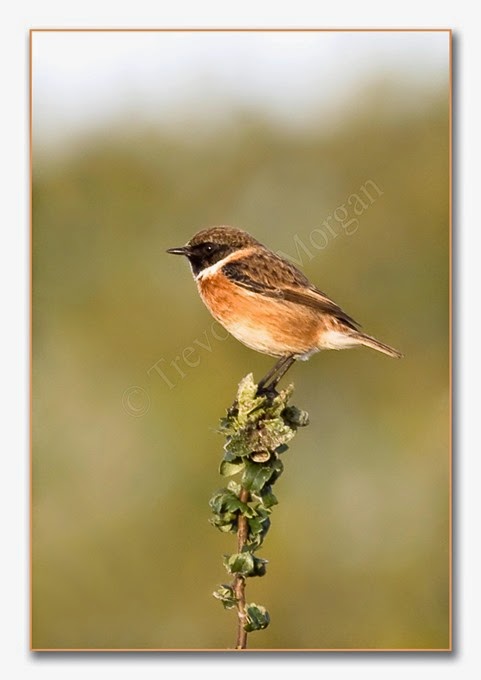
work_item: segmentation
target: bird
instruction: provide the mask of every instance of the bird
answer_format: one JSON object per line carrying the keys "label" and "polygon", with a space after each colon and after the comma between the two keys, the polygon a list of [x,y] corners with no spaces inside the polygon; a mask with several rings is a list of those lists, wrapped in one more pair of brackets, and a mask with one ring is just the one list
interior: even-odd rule
{"label": "bird", "polygon": [[183,246],[168,249],[166,253],[185,256],[188,260],[201,298],[212,315],[232,336],[251,349],[278,358],[277,363],[258,384],[258,391],[274,391],[279,381],[296,360],[307,360],[316,352],[327,349],[339,350],[361,346],[366,346],[394,358],[402,358],[402,353],[360,330],[360,325],[337,304],[313,284],[295,265],[266,247],[246,231],[230,226],[223,225],[205,228],[199,231]]}

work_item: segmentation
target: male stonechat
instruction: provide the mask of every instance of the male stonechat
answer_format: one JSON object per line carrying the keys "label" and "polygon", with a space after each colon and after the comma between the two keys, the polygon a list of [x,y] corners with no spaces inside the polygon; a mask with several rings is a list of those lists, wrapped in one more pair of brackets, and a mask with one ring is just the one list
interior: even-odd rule
{"label": "male stonechat", "polygon": [[259,384],[259,389],[274,389],[280,379],[296,359],[306,360],[315,352],[325,349],[345,349],[363,345],[398,359],[403,355],[395,349],[360,331],[359,324],[326,295],[308,281],[305,275],[292,264],[267,248],[245,231],[228,226],[219,226],[200,230],[185,246],[168,249],[168,253],[187,256],[201,298],[215,319],[238,340],[254,350],[279,358],[278,362]]}

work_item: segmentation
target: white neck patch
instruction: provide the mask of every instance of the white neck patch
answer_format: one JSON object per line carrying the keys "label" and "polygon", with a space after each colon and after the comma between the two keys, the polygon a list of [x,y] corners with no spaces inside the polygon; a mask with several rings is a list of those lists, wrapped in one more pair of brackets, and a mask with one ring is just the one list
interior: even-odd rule
{"label": "white neck patch", "polygon": [[226,264],[230,262],[235,260],[240,259],[250,254],[256,248],[248,247],[231,253],[212,265],[201,270],[194,278],[197,281],[201,281],[214,275]]}

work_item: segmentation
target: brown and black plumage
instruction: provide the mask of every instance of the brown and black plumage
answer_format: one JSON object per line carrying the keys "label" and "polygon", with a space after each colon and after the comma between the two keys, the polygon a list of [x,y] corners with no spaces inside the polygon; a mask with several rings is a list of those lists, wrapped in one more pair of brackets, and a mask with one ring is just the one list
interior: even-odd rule
{"label": "brown and black plumage", "polygon": [[236,338],[252,349],[281,358],[279,364],[288,368],[295,359],[305,359],[321,349],[341,349],[364,345],[396,358],[402,357],[401,353],[359,330],[359,324],[324,293],[311,284],[304,274],[292,264],[270,250],[244,231],[229,226],[220,226],[201,230],[184,246],[167,250],[173,254],[185,255],[188,259],[202,299],[214,317]]}

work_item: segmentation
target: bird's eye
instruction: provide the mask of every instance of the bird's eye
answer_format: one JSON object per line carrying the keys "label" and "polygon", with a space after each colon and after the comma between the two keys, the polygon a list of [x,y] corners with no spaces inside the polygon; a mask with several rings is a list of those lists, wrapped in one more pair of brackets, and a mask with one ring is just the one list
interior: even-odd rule
{"label": "bird's eye", "polygon": [[205,246],[205,250],[207,253],[211,253],[214,249],[214,248],[212,244],[206,244]]}

